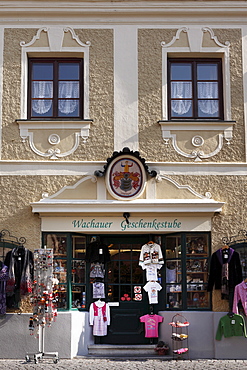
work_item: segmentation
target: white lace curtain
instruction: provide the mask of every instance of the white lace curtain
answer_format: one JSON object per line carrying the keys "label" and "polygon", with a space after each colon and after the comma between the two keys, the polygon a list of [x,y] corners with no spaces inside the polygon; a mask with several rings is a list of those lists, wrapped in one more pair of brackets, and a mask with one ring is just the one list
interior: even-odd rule
{"label": "white lace curtain", "polygon": [[[59,86],[58,97],[59,95],[58,110],[63,114],[70,114],[76,111],[78,106],[79,90],[79,85],[77,81],[60,81]],[[37,114],[43,115],[48,112],[51,108],[52,104],[53,92],[53,82],[49,81],[33,81],[33,99],[39,99],[37,100],[33,100],[32,107],[33,111]],[[75,100],[67,100],[69,99],[77,99]]]}
{"label": "white lace curtain", "polygon": [[[198,82],[198,100],[198,106],[199,110],[205,114],[212,115],[218,112],[218,100],[205,100],[208,99],[218,99],[218,86],[217,82]],[[178,82],[171,82],[171,97],[174,99],[188,99],[192,98],[192,86],[191,82]],[[172,100],[172,111],[179,115],[184,115],[189,112],[192,104],[192,100]]]}

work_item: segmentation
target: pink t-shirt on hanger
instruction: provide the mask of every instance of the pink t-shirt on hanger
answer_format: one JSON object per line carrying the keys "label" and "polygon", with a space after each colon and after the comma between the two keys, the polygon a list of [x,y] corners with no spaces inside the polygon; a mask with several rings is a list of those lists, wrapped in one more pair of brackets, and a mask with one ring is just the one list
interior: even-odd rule
{"label": "pink t-shirt on hanger", "polygon": [[158,337],[158,324],[162,322],[163,322],[163,317],[155,314],[153,315],[146,314],[146,315],[140,317],[140,322],[146,323],[145,324],[145,337],[148,338],[153,338]]}

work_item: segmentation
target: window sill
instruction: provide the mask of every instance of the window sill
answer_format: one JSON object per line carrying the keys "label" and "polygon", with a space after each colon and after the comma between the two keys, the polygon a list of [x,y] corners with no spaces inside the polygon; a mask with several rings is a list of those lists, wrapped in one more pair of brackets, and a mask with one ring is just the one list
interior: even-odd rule
{"label": "window sill", "polygon": [[[235,124],[235,121],[211,120],[162,120],[158,121],[161,127],[162,135],[165,144],[169,144],[169,139],[171,139],[173,147],[177,153],[185,157],[200,161],[203,159],[212,157],[218,153],[223,148],[223,139],[225,139],[228,145],[232,139],[233,128]],[[190,146],[190,150],[185,150],[185,146],[182,144],[182,140],[178,138],[182,131],[188,132],[190,139],[187,144]],[[208,132],[213,132],[215,141],[217,141],[217,145],[211,144],[206,137]],[[207,139],[207,145],[204,145]],[[209,151],[208,148],[212,145]]]}
{"label": "window sill", "polygon": [[[59,159],[67,156],[73,153],[78,148],[81,138],[84,144],[87,141],[92,122],[90,119],[82,120],[73,119],[73,120],[64,119],[48,120],[41,119],[33,120],[19,119],[15,121],[19,126],[20,134],[23,143],[28,140],[31,150],[38,155],[44,157],[51,159]],[[66,132],[66,137],[70,136],[69,145],[65,138],[64,132]],[[40,144],[40,140],[41,135],[43,140],[43,144]],[[39,134],[39,139],[37,139],[37,131]]]}

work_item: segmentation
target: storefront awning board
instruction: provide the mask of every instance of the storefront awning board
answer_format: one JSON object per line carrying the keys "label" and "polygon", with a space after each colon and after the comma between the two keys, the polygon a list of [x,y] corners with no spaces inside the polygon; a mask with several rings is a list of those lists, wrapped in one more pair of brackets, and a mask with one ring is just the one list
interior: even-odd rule
{"label": "storefront awning board", "polygon": [[180,200],[182,199],[149,200],[145,199],[129,201],[105,200],[84,200],[86,201],[78,200],[54,200],[56,199],[43,200],[31,204],[33,213],[46,214],[58,214],[62,215],[71,214],[93,214],[102,215],[106,214],[119,215],[124,212],[128,212],[136,214],[195,214],[193,213],[202,214],[213,214],[216,212],[221,212],[224,203],[205,198],[206,199],[188,199]]}

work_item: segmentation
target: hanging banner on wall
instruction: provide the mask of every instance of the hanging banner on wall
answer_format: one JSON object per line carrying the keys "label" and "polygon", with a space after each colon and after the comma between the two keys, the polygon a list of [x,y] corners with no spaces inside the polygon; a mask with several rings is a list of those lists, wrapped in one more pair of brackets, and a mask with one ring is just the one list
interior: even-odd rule
{"label": "hanging banner on wall", "polygon": [[120,232],[129,233],[151,233],[149,232],[157,233],[161,232],[162,233],[178,231],[211,231],[211,219],[204,217],[131,217],[128,224],[123,217],[46,217],[42,217],[42,231],[71,232],[93,233],[97,232],[102,233]]}

